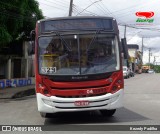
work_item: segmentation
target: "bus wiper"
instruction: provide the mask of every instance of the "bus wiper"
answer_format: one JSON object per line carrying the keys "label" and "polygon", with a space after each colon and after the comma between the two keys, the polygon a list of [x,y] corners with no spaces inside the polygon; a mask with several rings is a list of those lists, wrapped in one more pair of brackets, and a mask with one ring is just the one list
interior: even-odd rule
{"label": "bus wiper", "polygon": [[51,33],[55,33],[59,38],[60,36],[60,40],[63,42],[62,45],[64,43],[65,46],[69,52],[72,51],[68,44],[65,40],[66,39],[62,39],[64,38],[60,35],[60,33],[56,31],[54,32],[52,31]]}
{"label": "bus wiper", "polygon": [[97,30],[89,45],[87,49],[87,53],[88,51],[90,48],[90,47],[96,39],[98,33],[100,33],[100,30]]}

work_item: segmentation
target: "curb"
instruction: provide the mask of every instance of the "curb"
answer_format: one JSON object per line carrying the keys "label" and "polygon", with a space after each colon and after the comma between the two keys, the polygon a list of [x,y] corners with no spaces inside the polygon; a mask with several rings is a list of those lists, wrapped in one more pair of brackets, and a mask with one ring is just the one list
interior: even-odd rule
{"label": "curb", "polygon": [[23,91],[18,92],[11,97],[11,99],[21,98],[24,97],[28,96],[35,95],[35,88],[30,88],[32,89],[28,89]]}

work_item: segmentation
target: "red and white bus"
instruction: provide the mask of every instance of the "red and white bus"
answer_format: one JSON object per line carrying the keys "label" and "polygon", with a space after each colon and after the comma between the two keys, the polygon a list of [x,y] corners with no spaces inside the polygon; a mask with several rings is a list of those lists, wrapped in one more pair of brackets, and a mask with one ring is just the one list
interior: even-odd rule
{"label": "red and white bus", "polygon": [[124,91],[124,82],[123,78],[121,56],[119,34],[118,27],[115,19],[108,17],[64,17],[62,18],[45,19],[37,21],[35,32],[35,57],[36,63],[35,67],[36,69],[35,73],[36,79],[36,94],[37,98],[38,110],[41,113],[42,117],[49,117],[51,114],[61,112],[84,111],[99,110],[103,115],[107,116],[111,116],[115,113],[116,109],[122,107],[122,102]]}

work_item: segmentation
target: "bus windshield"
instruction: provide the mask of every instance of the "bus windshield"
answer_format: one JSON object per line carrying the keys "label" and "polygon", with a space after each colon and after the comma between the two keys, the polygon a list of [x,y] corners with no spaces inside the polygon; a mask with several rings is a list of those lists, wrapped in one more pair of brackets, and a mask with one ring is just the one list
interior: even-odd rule
{"label": "bus windshield", "polygon": [[55,75],[53,76],[60,75],[64,76],[69,75],[84,75],[97,74],[111,72],[116,71],[120,69],[119,54],[118,40],[116,36],[105,33],[99,33],[95,32],[97,33],[83,34],[71,34],[63,35],[55,34],[57,35],[40,36],[38,41],[39,43],[38,51],[39,57],[38,55],[39,65],[39,72],[40,74],[49,75]]}

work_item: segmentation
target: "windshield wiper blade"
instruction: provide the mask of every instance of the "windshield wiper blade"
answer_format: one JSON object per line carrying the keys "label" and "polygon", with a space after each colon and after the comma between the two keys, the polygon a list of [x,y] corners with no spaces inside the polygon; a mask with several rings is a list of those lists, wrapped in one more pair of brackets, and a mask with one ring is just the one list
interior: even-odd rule
{"label": "windshield wiper blade", "polygon": [[87,51],[88,51],[91,45],[92,45],[96,38],[98,33],[100,33],[101,30],[97,30],[89,45],[87,49]]}
{"label": "windshield wiper blade", "polygon": [[[60,35],[60,33],[56,31],[52,31],[51,33],[55,33],[59,38],[60,36],[60,40],[63,42],[64,42],[65,47],[66,47],[68,51],[72,51],[68,44],[65,40],[66,39],[62,39],[64,38]],[[62,44],[63,44],[63,43],[62,43]]]}

